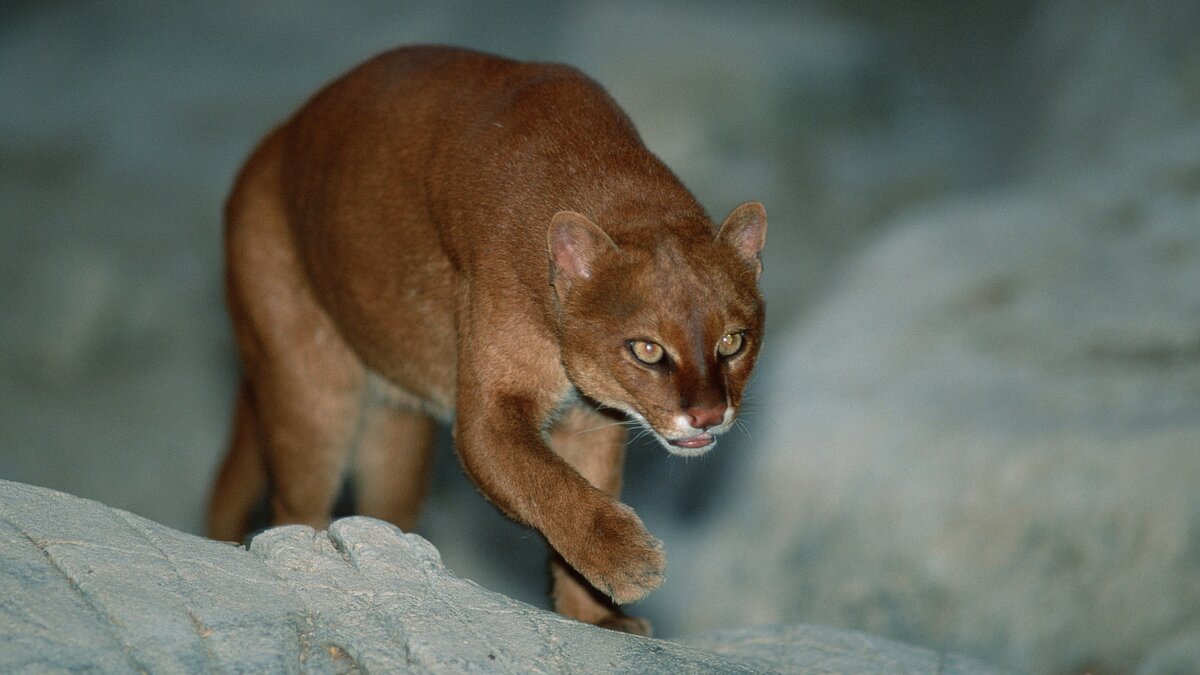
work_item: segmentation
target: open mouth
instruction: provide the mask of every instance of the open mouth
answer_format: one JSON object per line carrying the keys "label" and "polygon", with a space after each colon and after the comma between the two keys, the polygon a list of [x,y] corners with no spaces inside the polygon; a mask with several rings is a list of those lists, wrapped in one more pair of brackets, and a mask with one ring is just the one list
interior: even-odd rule
{"label": "open mouth", "polygon": [[671,440],[661,436],[658,437],[672,454],[685,457],[693,457],[703,455],[716,446],[716,436],[708,433],[703,433],[692,437]]}
{"label": "open mouth", "polygon": [[[677,456],[692,457],[703,455],[715,447],[717,439],[717,433],[704,432],[685,438],[670,439],[660,432],[643,416],[632,409],[624,408],[618,408],[638,422],[671,453]],[[724,429],[716,428],[713,430],[719,433]]]}
{"label": "open mouth", "polygon": [[668,441],[671,445],[682,448],[693,450],[706,447],[715,442],[714,436],[707,434],[701,434],[690,438],[669,440]]}

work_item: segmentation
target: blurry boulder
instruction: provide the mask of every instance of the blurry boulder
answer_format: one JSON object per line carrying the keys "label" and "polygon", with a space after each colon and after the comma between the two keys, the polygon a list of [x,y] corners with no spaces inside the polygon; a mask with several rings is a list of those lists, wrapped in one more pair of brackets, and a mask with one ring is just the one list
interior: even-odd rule
{"label": "blurry boulder", "polygon": [[[1157,148],[1158,163],[1098,170],[930,207],[901,221],[854,265],[826,301],[788,334],[774,335],[764,411],[758,412],[759,451],[727,493],[742,495],[710,538],[724,545],[703,550],[691,584],[696,629],[753,622],[815,621],[970,653],[1035,671],[1130,670],[1154,658],[1159,645],[1180,652],[1177,638],[1200,630],[1200,204],[1200,137],[1175,137]],[[1200,642],[1189,643],[1190,671],[1200,670]]]}
{"label": "blurry boulder", "polygon": [[792,329],[772,335],[756,421],[758,451],[724,493],[732,498],[718,526],[695,545],[697,559],[688,566],[688,631],[744,623],[809,621],[863,630],[936,648],[949,648],[1036,672],[1200,672],[1200,460],[1200,87],[1200,54],[1195,37],[1200,5],[1178,2],[1154,6],[1060,2],[1040,6],[1024,39],[1026,84],[1037,111],[1023,176],[990,192],[936,201],[896,219]]}

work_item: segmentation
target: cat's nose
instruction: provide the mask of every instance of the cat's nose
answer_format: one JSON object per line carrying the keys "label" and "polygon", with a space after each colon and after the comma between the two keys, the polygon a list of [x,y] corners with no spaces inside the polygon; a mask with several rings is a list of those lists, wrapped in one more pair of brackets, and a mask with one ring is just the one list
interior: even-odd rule
{"label": "cat's nose", "polygon": [[704,430],[722,423],[727,409],[727,405],[723,403],[718,405],[709,407],[687,407],[684,412],[693,428]]}

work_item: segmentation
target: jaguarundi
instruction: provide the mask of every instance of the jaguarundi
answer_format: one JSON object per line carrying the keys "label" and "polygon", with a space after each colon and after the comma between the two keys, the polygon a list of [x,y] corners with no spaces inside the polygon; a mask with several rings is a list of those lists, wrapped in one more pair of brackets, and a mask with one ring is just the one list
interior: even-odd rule
{"label": "jaguarundi", "polygon": [[764,305],[758,286],[767,219],[759,202],[742,203],[718,226],[666,166],[645,148],[630,120],[599,85],[570,66],[516,61],[457,48],[422,46],[397,49],[372,58],[327,86],[262,141],[240,172],[226,206],[227,299],[243,369],[229,449],[213,489],[207,529],[214,539],[241,540],[255,505],[269,491],[272,522],[325,527],[347,472],[356,488],[356,511],[412,529],[425,490],[436,423],[451,422],[460,463],[485,497],[509,517],[542,533],[550,545],[554,609],[580,621],[646,635],[650,624],[619,609],[651,592],[665,577],[662,545],[618,498],[627,425],[642,426],[672,454],[690,456],[708,452],[732,425],[763,339]]}

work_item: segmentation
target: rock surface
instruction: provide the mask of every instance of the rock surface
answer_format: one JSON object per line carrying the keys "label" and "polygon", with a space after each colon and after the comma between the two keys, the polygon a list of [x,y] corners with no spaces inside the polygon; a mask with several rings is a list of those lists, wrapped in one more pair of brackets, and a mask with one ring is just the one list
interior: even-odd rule
{"label": "rock surface", "polygon": [[1200,4],[1167,2],[1150,12],[1115,4],[1100,12],[1090,3],[1063,2],[1043,5],[1027,34],[1026,79],[1038,129],[1020,177],[993,189],[926,204],[890,221],[810,313],[773,337],[756,432],[758,447],[726,494],[742,496],[696,544],[683,594],[661,600],[695,608],[682,632],[757,622],[813,621],[961,651],[1034,672],[1200,673],[1200,319],[1200,44],[1194,39]]}
{"label": "rock surface", "polygon": [[809,626],[733,631],[695,640],[691,646],[637,637],[588,626],[501,596],[448,573],[431,543],[379,521],[358,517],[335,521],[326,534],[299,525],[273,529],[258,535],[247,549],[181,533],[123,511],[46,489],[0,480],[0,672],[56,672],[93,669],[105,672],[673,672],[839,672],[996,673],[975,662],[856,633]]}
{"label": "rock surface", "polygon": [[[760,452],[730,490],[758,496],[730,508],[724,523],[705,534],[726,544],[701,551],[687,601],[710,612],[686,630],[797,617],[980,654],[1039,672],[1072,672],[1094,667],[1131,671],[1161,647],[1200,630],[1200,489],[1200,193],[1158,183],[1176,170],[1165,166],[1150,177],[1122,174],[1051,187],[1035,187],[926,212],[897,227],[849,272],[836,295],[781,341],[790,361],[768,376],[769,408],[777,411],[763,431]],[[1193,642],[1186,672],[1200,671],[1200,642]],[[1109,293],[1092,293],[1097,277],[1108,280]]]}

